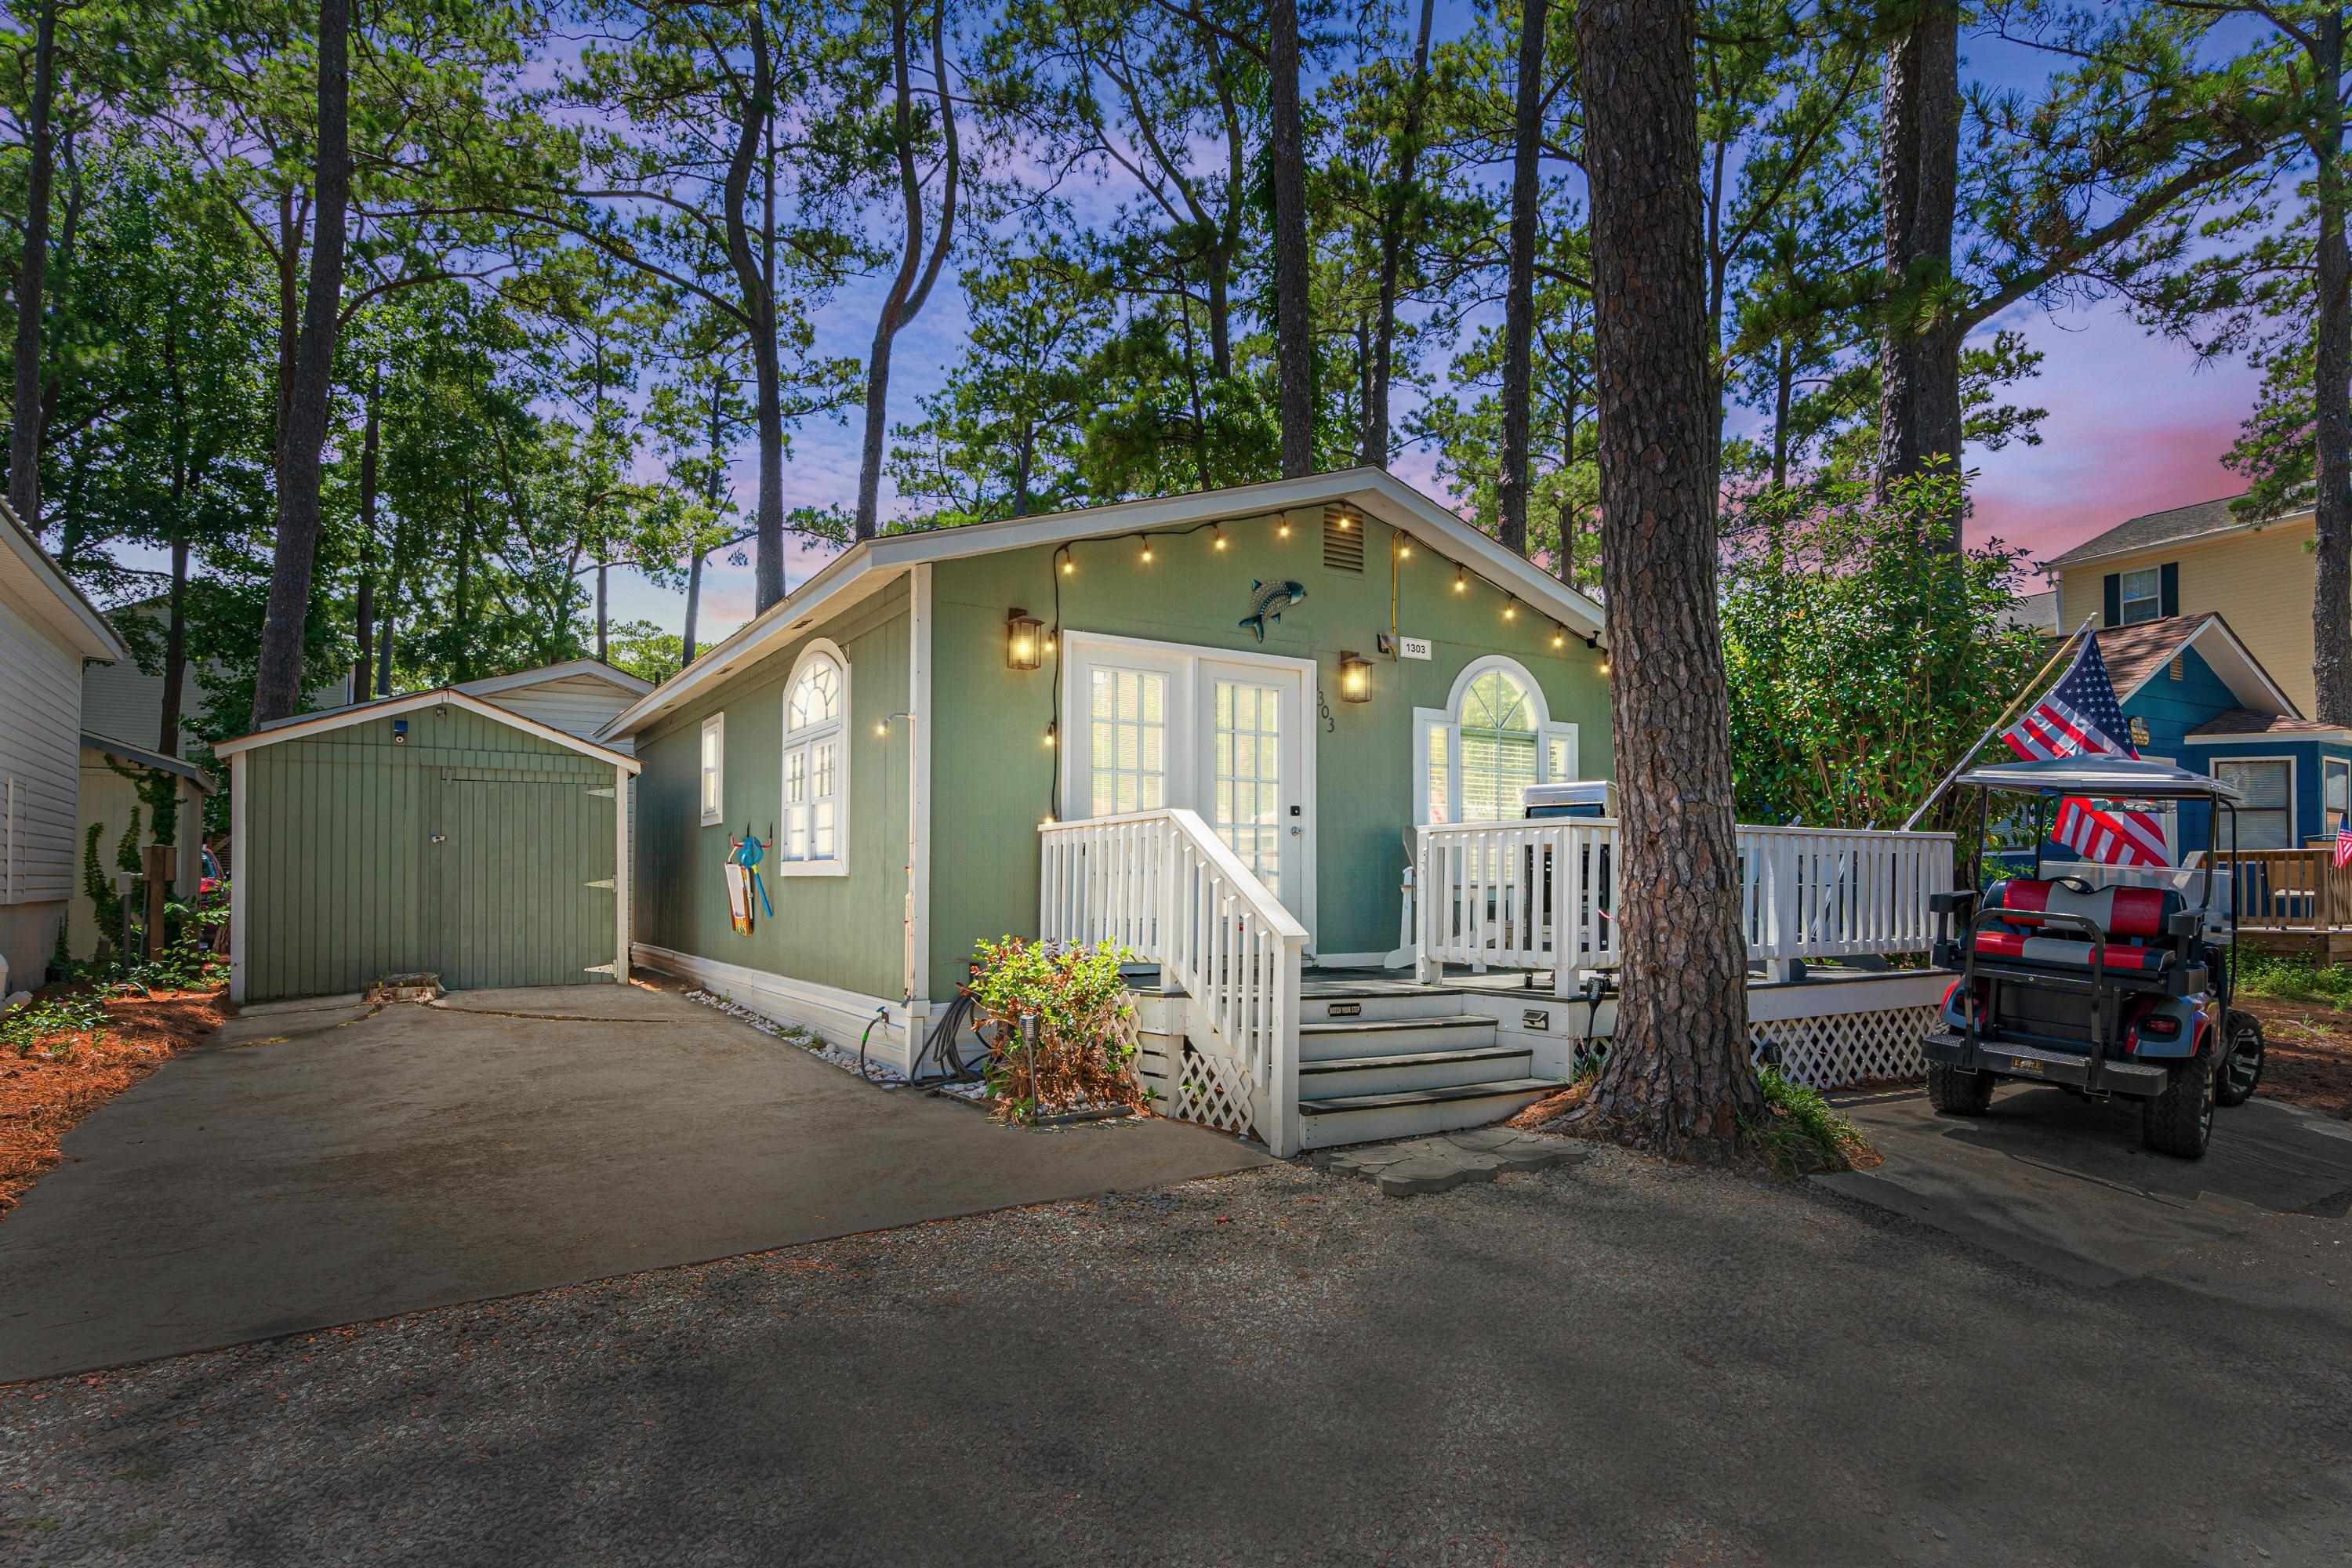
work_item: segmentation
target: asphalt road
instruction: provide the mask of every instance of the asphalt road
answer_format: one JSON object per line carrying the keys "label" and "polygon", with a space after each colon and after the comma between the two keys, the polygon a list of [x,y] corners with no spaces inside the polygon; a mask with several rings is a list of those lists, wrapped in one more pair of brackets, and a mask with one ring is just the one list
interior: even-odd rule
{"label": "asphalt road", "polygon": [[[0,1389],[0,1558],[28,1563],[2341,1563],[2352,1551],[2352,1369],[2344,1293],[2248,1303],[2231,1281],[2142,1275],[2096,1287],[2058,1279],[1847,1198],[1599,1152],[1579,1165],[1412,1200],[1288,1164],[1169,1190],[992,1214],[152,1364],[116,1374]],[[2242,1268],[2349,1272],[2344,1220],[2309,1215],[2248,1240]]]}
{"label": "asphalt road", "polygon": [[709,1008],[650,989],[593,986],[453,994],[448,1009],[310,1005],[254,1010],[97,1110],[62,1142],[63,1160],[0,1226],[0,1382],[57,1373],[999,1207],[1164,1184],[1265,1163],[1233,1139],[1168,1121],[1055,1132],[1007,1130],[969,1106],[877,1088]]}

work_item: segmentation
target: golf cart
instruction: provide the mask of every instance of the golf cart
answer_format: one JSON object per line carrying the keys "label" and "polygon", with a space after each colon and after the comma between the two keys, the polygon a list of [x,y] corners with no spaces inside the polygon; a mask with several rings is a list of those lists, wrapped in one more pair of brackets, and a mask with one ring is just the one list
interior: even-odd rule
{"label": "golf cart", "polygon": [[[2101,755],[1976,767],[1955,782],[1979,792],[1980,826],[1991,826],[1993,796],[2023,797],[2035,845],[2032,877],[2011,876],[1987,889],[1934,894],[1936,963],[1960,973],[1945,995],[1937,1026],[1924,1040],[1931,1102],[1939,1113],[1983,1116],[1999,1079],[2049,1083],[2099,1100],[2119,1095],[2141,1101],[2145,1146],[2190,1160],[2206,1153],[2215,1104],[2233,1108],[2252,1097],[2263,1067],[2259,1022],[2231,1008],[2233,976],[2225,956],[2233,938],[2229,874],[2213,867],[2224,814],[2235,851],[2237,789],[2169,764]],[[2124,867],[2086,862],[2042,867],[2050,811],[2071,795],[2145,810],[2168,810],[2186,799],[2210,803],[2202,868]]]}

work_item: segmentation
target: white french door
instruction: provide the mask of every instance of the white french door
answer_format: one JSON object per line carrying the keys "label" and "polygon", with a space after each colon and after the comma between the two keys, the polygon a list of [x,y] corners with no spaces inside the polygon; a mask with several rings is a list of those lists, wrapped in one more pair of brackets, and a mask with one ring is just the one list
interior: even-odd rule
{"label": "white french door", "polygon": [[1194,810],[1301,922],[1314,931],[1312,760],[1306,719],[1310,662],[1250,656],[1096,634],[1066,631],[1063,639],[1066,753],[1061,791],[1063,817],[1071,821],[1178,805]]}

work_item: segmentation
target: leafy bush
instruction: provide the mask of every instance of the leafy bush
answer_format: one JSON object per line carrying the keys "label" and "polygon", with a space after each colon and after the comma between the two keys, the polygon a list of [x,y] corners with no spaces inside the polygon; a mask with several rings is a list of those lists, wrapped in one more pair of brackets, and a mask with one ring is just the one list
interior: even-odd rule
{"label": "leafy bush", "polygon": [[94,1041],[108,1026],[103,1005],[87,996],[43,1001],[0,1014],[0,1049],[22,1058],[39,1056],[52,1060],[69,1056],[77,1041]]}
{"label": "leafy bush", "polygon": [[2237,987],[2245,994],[2319,1004],[2338,1010],[2352,1011],[2352,966],[2317,963],[2308,956],[2265,953],[2241,945],[2234,950]]}
{"label": "leafy bush", "polygon": [[[975,950],[978,971],[971,988],[991,1055],[983,1075],[1001,1116],[1023,1123],[1062,1110],[1114,1103],[1144,1110],[1146,1098],[1134,1069],[1139,1047],[1136,1009],[1119,969],[1134,956],[1117,945],[1047,944],[1008,936],[996,942],[982,942]],[[1034,1046],[1024,1041],[1024,1018],[1035,1017]]]}
{"label": "leafy bush", "polygon": [[1763,1100],[1763,1114],[1741,1129],[1777,1173],[1792,1176],[1817,1171],[1863,1168],[1877,1163],[1875,1152],[1853,1123],[1832,1108],[1819,1091],[1788,1079],[1778,1067],[1767,1065],[1759,1069],[1758,1079]]}

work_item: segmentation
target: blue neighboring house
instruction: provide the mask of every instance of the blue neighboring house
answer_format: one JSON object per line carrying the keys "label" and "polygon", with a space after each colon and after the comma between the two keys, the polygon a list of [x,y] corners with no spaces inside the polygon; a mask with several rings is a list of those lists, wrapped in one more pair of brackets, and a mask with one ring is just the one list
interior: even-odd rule
{"label": "blue neighboring house", "polygon": [[[2331,837],[2343,821],[2352,795],[2352,731],[2307,720],[2217,612],[2156,618],[2095,633],[2136,745],[2144,757],[2163,760],[2234,784],[2246,796],[2238,813],[2239,848],[2292,847]],[[2179,816],[2174,859],[2206,844],[2208,807],[2187,802]],[[2055,844],[2045,847],[2046,858],[2073,858],[2072,852]]]}

